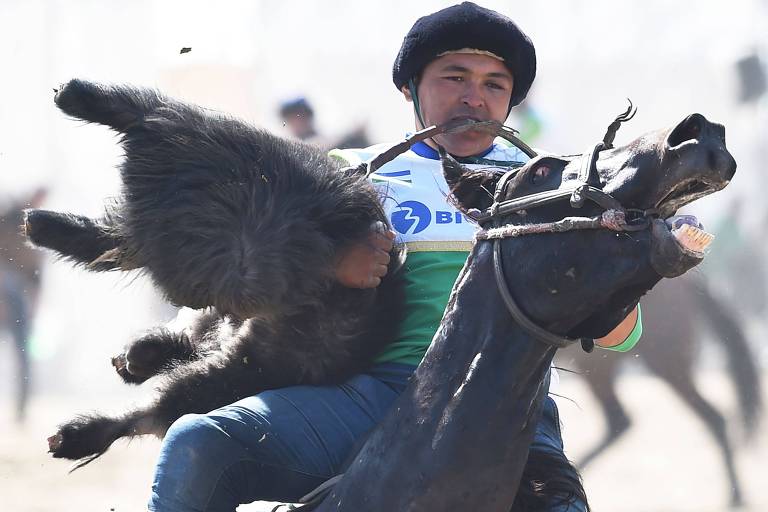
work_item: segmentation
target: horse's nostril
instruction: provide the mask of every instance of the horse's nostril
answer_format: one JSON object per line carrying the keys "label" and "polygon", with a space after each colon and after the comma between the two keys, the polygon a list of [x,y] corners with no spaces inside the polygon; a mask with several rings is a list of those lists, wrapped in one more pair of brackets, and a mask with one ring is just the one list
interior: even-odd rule
{"label": "horse's nostril", "polygon": [[670,147],[675,147],[688,141],[699,140],[707,122],[705,118],[699,114],[693,114],[688,117],[676,127],[673,129],[668,138],[668,143]]}

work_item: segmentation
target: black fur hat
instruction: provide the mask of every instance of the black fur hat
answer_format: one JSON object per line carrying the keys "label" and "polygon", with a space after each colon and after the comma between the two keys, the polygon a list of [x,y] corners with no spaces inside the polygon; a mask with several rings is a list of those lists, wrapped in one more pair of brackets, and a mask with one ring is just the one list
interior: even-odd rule
{"label": "black fur hat", "polygon": [[528,93],[536,74],[536,59],[534,46],[530,40],[511,19],[497,12],[479,6],[471,2],[464,2],[436,12],[418,19],[405,38],[393,66],[393,82],[399,90],[422,71],[426,65],[443,52],[468,48],[487,51],[501,58],[514,77],[514,87],[510,102],[510,108],[520,103]]}

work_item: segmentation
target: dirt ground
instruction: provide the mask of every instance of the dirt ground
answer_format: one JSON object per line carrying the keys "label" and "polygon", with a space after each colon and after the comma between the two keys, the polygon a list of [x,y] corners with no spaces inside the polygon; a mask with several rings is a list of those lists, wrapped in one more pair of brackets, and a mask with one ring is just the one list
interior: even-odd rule
{"label": "dirt ground", "polygon": [[[728,491],[719,455],[703,425],[657,380],[640,374],[623,377],[620,392],[634,421],[633,427],[616,446],[584,473],[585,484],[595,511],[628,512],[720,512],[728,510]],[[77,412],[108,404],[109,396],[78,398],[50,395],[35,398],[25,427],[15,425],[10,419],[10,403],[0,402],[0,512],[122,512],[143,510],[151,483],[153,463],[159,448],[158,440],[148,439],[118,444],[99,460],[71,474],[67,473],[69,463],[48,458],[45,440],[57,422]],[[731,384],[718,372],[701,375],[699,382],[705,393],[730,420],[731,434],[738,444],[737,463],[748,505],[743,512],[768,511],[768,480],[765,475],[765,462],[768,458],[768,429],[760,428],[756,439],[746,446],[740,442],[741,432],[737,424]],[[558,392],[574,401],[559,399],[567,452],[576,460],[601,436],[603,425],[595,403],[578,377],[565,375]],[[271,507],[263,503],[239,507],[240,512],[267,512]]]}

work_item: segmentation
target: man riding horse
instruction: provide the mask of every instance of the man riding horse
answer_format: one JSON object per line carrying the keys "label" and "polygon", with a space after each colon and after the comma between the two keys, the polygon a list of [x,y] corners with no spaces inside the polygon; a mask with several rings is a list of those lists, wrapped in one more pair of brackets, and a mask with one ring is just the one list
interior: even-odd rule
{"label": "man riding horse", "polygon": [[[382,188],[387,214],[396,233],[377,225],[367,239],[342,251],[337,257],[336,280],[350,288],[374,288],[386,274],[393,240],[406,245],[406,315],[397,337],[367,371],[335,386],[296,386],[263,392],[205,414],[184,416],[173,424],[165,436],[156,471],[149,508],[154,511],[233,510],[240,504],[258,500],[295,501],[339,472],[358,444],[386,413],[422,359],[441,320],[452,286],[466,259],[475,229],[447,199],[450,191],[441,169],[438,145],[469,168],[518,166],[529,159],[521,149],[497,142],[487,130],[470,130],[445,134],[418,143],[370,176]],[[514,22],[499,13],[466,2],[420,18],[406,36],[393,67],[394,86],[413,104],[416,130],[457,120],[504,121],[512,108],[523,101],[535,77],[536,62],[533,44]],[[547,397],[528,460],[535,461],[537,452],[558,456],[571,469],[564,455],[556,404]],[[624,351],[633,347],[641,333],[639,313],[636,309],[606,337],[596,340],[597,346]],[[586,510],[586,500],[576,471],[554,477],[568,482],[567,489],[577,489],[576,495],[548,503],[541,510]],[[351,167],[370,160],[390,145],[379,145],[364,149],[330,152]],[[521,488],[535,484],[523,477]]]}

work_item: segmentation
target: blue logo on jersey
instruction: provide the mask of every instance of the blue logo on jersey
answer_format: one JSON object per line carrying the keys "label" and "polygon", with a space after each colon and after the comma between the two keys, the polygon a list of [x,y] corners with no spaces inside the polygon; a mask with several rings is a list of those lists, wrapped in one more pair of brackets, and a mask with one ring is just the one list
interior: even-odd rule
{"label": "blue logo on jersey", "polygon": [[416,201],[406,201],[398,205],[400,209],[391,213],[391,219],[393,227],[400,233],[405,234],[410,232],[414,234],[421,232],[429,226],[432,216],[430,211],[427,206],[420,202]]}
{"label": "blue logo on jersey", "polygon": [[433,213],[434,215],[434,223],[438,225],[455,224],[461,224],[464,220],[462,214],[457,211],[446,211],[438,210],[433,212],[424,204],[420,202],[411,200],[398,204],[399,209],[395,211],[391,214],[391,222],[396,231],[402,234],[410,233],[415,234],[424,231],[433,221]]}

